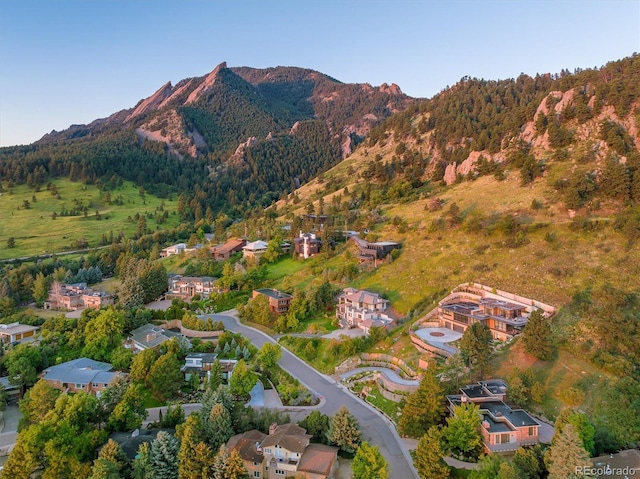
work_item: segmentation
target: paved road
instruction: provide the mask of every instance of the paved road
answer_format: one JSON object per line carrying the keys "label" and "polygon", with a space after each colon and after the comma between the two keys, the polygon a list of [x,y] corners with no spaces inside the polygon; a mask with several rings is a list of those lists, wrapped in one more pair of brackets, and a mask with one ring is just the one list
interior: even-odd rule
{"label": "paved road", "polygon": [[[313,392],[324,399],[319,409],[327,415],[333,415],[342,405],[346,406],[359,422],[364,439],[378,447],[389,463],[391,478],[404,479],[418,478],[407,451],[392,424],[378,412],[351,394],[346,388],[329,377],[322,374],[288,351],[283,348],[280,365],[298,379]],[[255,346],[259,348],[268,342],[276,343],[271,337],[257,330],[240,324],[235,317],[235,311],[231,310],[223,314],[205,315],[200,317],[223,321],[226,329],[237,332],[250,339]]]}

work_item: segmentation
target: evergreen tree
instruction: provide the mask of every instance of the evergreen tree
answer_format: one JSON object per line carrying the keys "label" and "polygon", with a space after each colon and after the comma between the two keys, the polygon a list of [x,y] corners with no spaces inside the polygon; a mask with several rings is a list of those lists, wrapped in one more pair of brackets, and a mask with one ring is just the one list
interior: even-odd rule
{"label": "evergreen tree", "polygon": [[522,333],[522,340],[526,351],[539,359],[546,361],[550,359],[553,353],[553,344],[551,326],[549,320],[545,317],[540,309],[537,309],[532,312],[528,321]]}
{"label": "evergreen tree", "polygon": [[432,426],[427,432],[419,441],[415,453],[415,458],[414,463],[419,475],[421,479],[448,479],[450,470],[443,459],[445,454],[442,448],[442,432],[437,426]]}
{"label": "evergreen tree", "polygon": [[372,446],[367,442],[363,442],[359,447],[355,455],[352,463],[353,479],[386,479],[390,476],[387,462],[380,452],[377,446]]}
{"label": "evergreen tree", "polygon": [[129,477],[130,471],[130,467],[128,459],[126,455],[118,443],[111,439],[109,439],[99,452],[98,457],[115,465],[117,474],[125,477]]}
{"label": "evergreen tree", "polygon": [[198,414],[192,414],[187,419],[185,423],[178,429],[178,436],[180,440],[180,449],[178,455],[178,471],[179,479],[207,479],[210,474],[211,468],[213,464],[213,457],[212,450],[204,442],[204,433]]}
{"label": "evergreen tree", "polygon": [[445,412],[444,399],[444,393],[439,379],[436,375],[435,368],[429,367],[424,373],[417,390],[408,397],[398,424],[398,430],[400,434],[416,438],[422,436],[428,431],[430,427],[439,424]]}
{"label": "evergreen tree", "polygon": [[178,479],[178,460],[179,444],[177,439],[172,435],[164,431],[160,431],[151,445],[150,456],[150,460],[154,473],[154,479]]}
{"label": "evergreen tree", "polygon": [[229,438],[233,435],[232,422],[230,414],[223,404],[218,403],[213,406],[210,413],[209,418],[205,426],[205,433],[206,441],[213,450],[217,450],[221,445],[226,443]]}
{"label": "evergreen tree", "polygon": [[225,479],[249,479],[249,475],[244,463],[237,450],[233,450],[229,456],[226,463],[225,474]]}
{"label": "evergreen tree", "polygon": [[361,439],[361,434],[357,420],[355,418],[343,404],[332,418],[329,429],[327,433],[327,437],[331,443],[335,444],[347,453],[353,453],[358,449]]}
{"label": "evergreen tree", "polygon": [[491,353],[492,353],[492,343],[493,341],[490,329],[484,323],[476,322],[469,326],[465,331],[461,340],[460,347],[461,354],[467,365],[475,367],[479,374],[480,379],[484,378],[484,373],[488,366]]}
{"label": "evergreen tree", "polygon": [[217,454],[215,456],[212,467],[212,479],[226,479],[226,473],[227,463],[229,458],[229,454],[224,444],[220,446]]}
{"label": "evergreen tree", "polygon": [[153,465],[151,461],[151,447],[149,443],[141,443],[133,463],[133,473],[132,475],[133,479],[155,479],[153,472]]}
{"label": "evergreen tree", "polygon": [[585,473],[580,471],[585,471],[587,467],[591,467],[588,455],[582,444],[578,435],[571,424],[567,424],[560,435],[548,451],[545,458],[549,473],[549,479],[581,479],[587,477]]}
{"label": "evergreen tree", "polygon": [[99,457],[94,462],[93,468],[93,472],[90,479],[123,479],[123,477],[119,471],[117,464],[109,460]]}

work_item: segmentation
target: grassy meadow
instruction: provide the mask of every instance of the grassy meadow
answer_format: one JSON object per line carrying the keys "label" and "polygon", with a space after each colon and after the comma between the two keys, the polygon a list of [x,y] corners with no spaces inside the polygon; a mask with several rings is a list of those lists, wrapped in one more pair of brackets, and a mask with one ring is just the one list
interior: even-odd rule
{"label": "grassy meadow", "polygon": [[[76,241],[84,238],[90,247],[98,247],[103,234],[109,235],[111,231],[116,237],[121,230],[128,238],[137,231],[138,221],[132,218],[137,214],[141,215],[150,214],[155,215],[163,200],[148,194],[141,196],[138,187],[129,182],[124,182],[123,186],[109,192],[113,204],[108,204],[103,193],[95,186],[63,179],[58,179],[52,182],[56,188],[58,197],[44,187],[38,192],[24,185],[15,186],[1,193],[0,198],[0,259],[11,258],[76,249]],[[154,218],[146,218],[147,227],[152,231],[176,226],[179,222],[176,212],[177,200],[165,200],[164,209],[170,213],[165,223],[159,225]],[[60,211],[76,209],[76,201],[87,208],[87,218],[82,212],[77,216],[62,216]],[[10,237],[15,239],[15,247],[9,249],[7,243]],[[120,198],[123,204],[115,204],[116,198]],[[29,202],[29,208],[25,208],[25,202]],[[98,210],[100,220],[95,216]],[[52,218],[54,211],[57,216]]]}

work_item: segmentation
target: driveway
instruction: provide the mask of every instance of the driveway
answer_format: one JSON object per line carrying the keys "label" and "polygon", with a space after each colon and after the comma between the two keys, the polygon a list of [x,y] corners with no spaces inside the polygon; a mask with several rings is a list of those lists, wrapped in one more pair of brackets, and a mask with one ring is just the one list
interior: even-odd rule
{"label": "driveway", "polygon": [[[332,415],[336,413],[341,406],[345,405],[358,421],[362,432],[363,439],[379,447],[381,452],[387,460],[391,471],[390,477],[406,479],[418,478],[407,451],[400,439],[393,425],[373,408],[352,395],[346,388],[331,378],[322,374],[288,351],[283,347],[280,365],[298,379],[310,390],[323,399],[318,409],[325,414]],[[257,330],[240,324],[235,317],[235,309],[222,314],[204,315],[200,317],[222,321],[226,329],[239,333],[251,340],[254,345],[259,348],[268,342],[276,343],[271,337]]]}

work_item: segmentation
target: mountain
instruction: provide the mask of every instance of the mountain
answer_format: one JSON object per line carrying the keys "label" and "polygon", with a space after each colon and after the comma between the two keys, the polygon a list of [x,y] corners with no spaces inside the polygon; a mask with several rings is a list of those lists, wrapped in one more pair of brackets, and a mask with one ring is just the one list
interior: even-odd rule
{"label": "mountain", "polygon": [[207,75],[183,80],[174,85],[169,82],[134,107],[84,125],[74,125],[62,132],[51,132],[33,145],[0,149],[0,176],[13,182],[42,184],[47,177],[64,176],[90,182],[105,182],[114,176],[134,181],[160,196],[181,192],[183,196],[182,217],[198,220],[209,210],[209,219],[219,211],[239,213],[259,205],[266,206],[283,192],[289,191],[336,164],[353,150],[373,126],[414,102],[395,85],[375,87],[365,84],[345,84],[313,70],[290,67],[279,67],[266,69],[230,68],[223,62]]}

